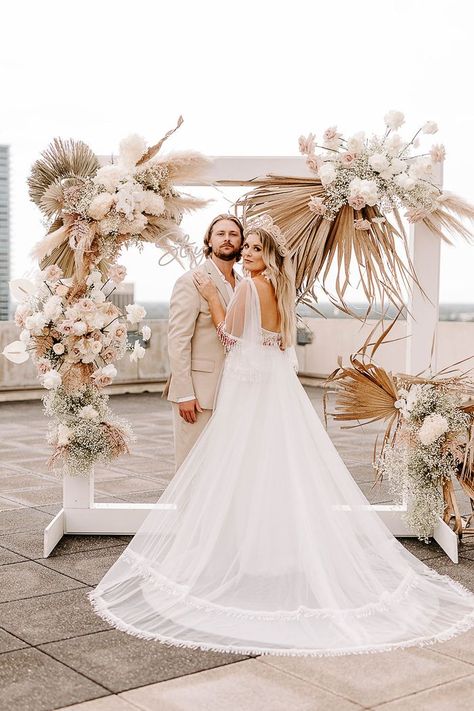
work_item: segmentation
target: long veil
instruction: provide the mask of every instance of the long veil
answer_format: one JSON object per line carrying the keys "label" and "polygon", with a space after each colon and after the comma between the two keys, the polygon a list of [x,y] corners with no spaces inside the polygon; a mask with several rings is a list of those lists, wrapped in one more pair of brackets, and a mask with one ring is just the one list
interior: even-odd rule
{"label": "long veil", "polygon": [[408,552],[389,532],[354,481],[327,434],[293,369],[290,352],[280,348],[277,334],[261,331],[257,290],[250,279],[244,279],[237,290],[220,331],[228,352],[214,413],[201,436],[159,500],[170,508],[152,510],[127,548],[89,596],[98,614],[116,627],[137,636],[186,647],[245,654],[333,655],[381,651],[443,640],[474,626],[474,595],[450,578],[437,574]]}

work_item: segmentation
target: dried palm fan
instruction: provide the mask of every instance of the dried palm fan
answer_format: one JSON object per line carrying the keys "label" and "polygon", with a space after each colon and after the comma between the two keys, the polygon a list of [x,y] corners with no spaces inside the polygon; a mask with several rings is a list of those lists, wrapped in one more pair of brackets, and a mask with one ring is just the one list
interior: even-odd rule
{"label": "dried palm fan", "polygon": [[61,215],[64,204],[64,195],[63,188],[73,183],[92,177],[99,167],[99,161],[91,149],[81,141],[55,139],[34,164],[28,182],[30,199],[37,204],[45,216],[53,221],[45,237],[33,249],[32,256],[38,258],[41,270],[52,264],[59,264],[67,278],[73,276],[76,263],[74,252],[68,242],[69,230],[74,221],[69,217]]}
{"label": "dried palm fan", "polygon": [[[384,294],[398,308],[403,305],[402,291],[409,288],[413,281],[419,285],[408,255],[408,242],[399,214],[395,211],[396,226],[389,222],[376,206],[356,211],[348,205],[343,206],[332,221],[312,213],[308,207],[311,197],[324,197],[325,192],[319,178],[299,178],[283,176],[267,176],[253,180],[250,184],[256,186],[236,203],[241,207],[246,221],[264,213],[269,213],[285,235],[289,252],[296,269],[296,286],[300,302],[315,297],[314,288],[317,282],[338,307],[354,316],[345,303],[346,290],[350,285],[350,270],[355,261],[361,287],[370,305],[379,297],[382,301]],[[330,270],[336,268],[335,294],[331,294],[328,284]],[[367,229],[356,229],[354,223],[359,220],[367,220]],[[402,245],[403,259],[397,252],[397,244]],[[378,222],[371,222],[375,218],[380,218]]]}
{"label": "dried palm fan", "polygon": [[[69,178],[88,178],[93,176],[99,168],[99,161],[91,149],[83,141],[65,140],[56,137],[51,144],[34,164],[28,182],[30,198],[49,216],[45,209],[46,205],[41,204],[46,195],[47,202],[49,189],[58,191],[56,195],[59,200],[59,188],[62,181]],[[55,212],[60,212],[61,201]]]}

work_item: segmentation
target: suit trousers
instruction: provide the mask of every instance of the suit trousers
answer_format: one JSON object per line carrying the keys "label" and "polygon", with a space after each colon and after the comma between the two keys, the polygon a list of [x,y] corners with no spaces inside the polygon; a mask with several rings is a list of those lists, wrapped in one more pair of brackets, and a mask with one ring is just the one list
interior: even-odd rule
{"label": "suit trousers", "polygon": [[214,410],[206,409],[197,414],[197,420],[193,423],[186,422],[179,414],[179,403],[172,402],[175,455],[175,466],[177,471],[193,446],[209,420]]}

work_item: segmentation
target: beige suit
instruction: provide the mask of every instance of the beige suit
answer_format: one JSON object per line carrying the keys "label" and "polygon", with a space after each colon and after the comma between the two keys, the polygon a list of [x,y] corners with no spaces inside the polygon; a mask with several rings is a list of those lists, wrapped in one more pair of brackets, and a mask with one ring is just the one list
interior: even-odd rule
{"label": "beige suit", "polygon": [[[173,403],[173,413],[176,469],[180,466],[207,423],[211,416],[217,387],[224,361],[224,349],[218,338],[209,310],[207,301],[201,297],[194,284],[193,271],[199,271],[209,276],[216,285],[224,308],[229,300],[229,294],[224,282],[208,259],[196,269],[188,272],[178,279],[173,290],[170,302],[168,340],[168,346],[170,365],[170,376],[163,395]],[[197,413],[197,422],[189,424],[179,416],[179,401],[183,398],[195,397],[203,409],[202,413]]]}

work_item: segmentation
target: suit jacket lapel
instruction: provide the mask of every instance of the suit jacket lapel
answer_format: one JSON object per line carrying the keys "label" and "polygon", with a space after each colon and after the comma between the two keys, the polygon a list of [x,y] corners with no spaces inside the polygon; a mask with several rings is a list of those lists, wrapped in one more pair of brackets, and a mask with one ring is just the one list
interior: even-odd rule
{"label": "suit jacket lapel", "polygon": [[216,269],[210,264],[210,260],[206,260],[205,264],[205,268],[207,273],[215,284],[226,306],[229,302],[229,295],[227,290],[223,281],[216,272]]}

